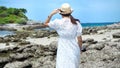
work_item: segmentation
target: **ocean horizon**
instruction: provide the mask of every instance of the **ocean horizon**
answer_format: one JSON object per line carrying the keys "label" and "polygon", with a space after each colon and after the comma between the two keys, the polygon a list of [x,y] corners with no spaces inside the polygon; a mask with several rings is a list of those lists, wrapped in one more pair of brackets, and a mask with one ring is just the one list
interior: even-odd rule
{"label": "ocean horizon", "polygon": [[81,23],[82,27],[91,27],[104,26],[111,25],[119,22],[101,22],[97,23],[93,22],[95,23]]}

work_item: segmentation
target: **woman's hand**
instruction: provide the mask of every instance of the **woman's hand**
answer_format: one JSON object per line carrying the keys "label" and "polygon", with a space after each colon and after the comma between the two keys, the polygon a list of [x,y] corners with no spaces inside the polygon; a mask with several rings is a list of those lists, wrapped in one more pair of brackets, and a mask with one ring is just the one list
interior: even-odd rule
{"label": "woman's hand", "polygon": [[49,23],[53,15],[59,13],[59,9],[56,9],[52,11],[48,17],[45,22],[44,27],[48,27],[48,23]]}
{"label": "woman's hand", "polygon": [[59,13],[59,9],[56,9],[52,11],[50,15],[53,15]]}

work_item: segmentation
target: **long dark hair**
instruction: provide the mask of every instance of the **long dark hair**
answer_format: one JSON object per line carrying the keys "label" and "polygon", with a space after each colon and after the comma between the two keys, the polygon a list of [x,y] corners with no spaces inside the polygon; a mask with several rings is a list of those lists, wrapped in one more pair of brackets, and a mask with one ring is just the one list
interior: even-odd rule
{"label": "long dark hair", "polygon": [[77,24],[77,20],[79,22],[81,21],[79,19],[75,19],[71,14],[61,14],[62,16],[66,16],[66,17],[70,16],[71,22],[73,24]]}

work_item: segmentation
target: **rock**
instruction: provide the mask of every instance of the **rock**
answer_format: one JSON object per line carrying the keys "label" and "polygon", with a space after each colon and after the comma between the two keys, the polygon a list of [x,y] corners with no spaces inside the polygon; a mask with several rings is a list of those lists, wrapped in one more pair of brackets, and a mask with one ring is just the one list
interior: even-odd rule
{"label": "rock", "polygon": [[93,42],[95,40],[90,38],[89,38],[85,41],[88,42]]}
{"label": "rock", "polygon": [[12,40],[10,39],[12,38],[4,37],[3,41],[6,42],[10,42]]}
{"label": "rock", "polygon": [[96,45],[95,49],[100,50],[104,48],[106,46],[102,44],[96,44]]}
{"label": "rock", "polygon": [[93,34],[97,33],[97,29],[89,29],[88,32],[89,33],[91,34],[92,32]]}
{"label": "rock", "polygon": [[57,32],[55,30],[51,30],[53,31],[50,31],[50,37],[54,37],[58,36]]}
{"label": "rock", "polygon": [[3,37],[0,37],[0,43],[3,43]]}
{"label": "rock", "polygon": [[19,38],[13,38],[12,37],[11,42],[21,42],[21,39]]}
{"label": "rock", "polygon": [[9,46],[11,44],[7,43],[6,42],[6,46]]}
{"label": "rock", "polygon": [[55,61],[55,58],[53,56],[49,56],[43,57],[43,56],[39,58],[38,61],[43,64],[47,63],[45,62],[48,61],[52,61],[50,62]]}
{"label": "rock", "polygon": [[87,47],[91,44],[85,43],[82,45],[82,52],[85,52]]}
{"label": "rock", "polygon": [[3,48],[5,49],[0,49],[0,53],[7,53],[11,51],[13,51],[19,48],[16,46],[10,46],[12,47]]}
{"label": "rock", "polygon": [[34,32],[31,34],[31,37],[35,38],[39,38],[48,37],[50,34],[51,33],[46,30],[39,30]]}
{"label": "rock", "polygon": [[81,58],[81,62],[83,63],[84,61],[84,63],[88,61],[99,61],[103,58],[104,54],[104,53],[97,50],[87,50],[87,51],[82,53]]}
{"label": "rock", "polygon": [[34,59],[36,60],[30,61],[32,65],[32,68],[42,68],[43,64],[44,63],[41,63],[38,59]]}
{"label": "rock", "polygon": [[50,51],[54,51],[54,53],[57,49],[58,43],[57,41],[52,41],[54,42],[51,42],[49,46],[48,46]]}
{"label": "rock", "polygon": [[11,61],[13,60],[9,57],[0,57],[0,68],[3,68],[5,65],[6,64]]}
{"label": "rock", "polygon": [[116,47],[118,44],[114,42],[108,42],[107,45],[111,47]]}
{"label": "rock", "polygon": [[91,44],[95,44],[99,42],[98,41],[95,41],[91,42]]}
{"label": "rock", "polygon": [[120,42],[116,47],[120,52]]}
{"label": "rock", "polygon": [[119,52],[115,47],[105,46],[102,50],[103,53],[109,56],[110,57],[106,59],[106,61],[110,60],[111,61],[115,61],[113,60],[119,57],[117,57],[119,54]]}
{"label": "rock", "polygon": [[120,38],[120,32],[116,33],[114,33],[113,36],[113,38]]}
{"label": "rock", "polygon": [[44,62],[43,66],[44,64],[43,68],[55,68],[55,64],[54,66],[53,62],[49,61],[48,61]]}
{"label": "rock", "polygon": [[100,50],[104,48],[106,46],[102,44],[93,44],[95,45],[91,45],[86,49],[88,50],[93,49]]}
{"label": "rock", "polygon": [[21,46],[20,48],[15,51],[19,53],[25,52],[23,53],[34,53],[38,47],[37,46],[39,45],[24,45],[26,46]]}
{"label": "rock", "polygon": [[17,31],[15,32],[16,34],[12,36],[15,38],[26,39],[26,37],[27,37],[31,36],[29,35],[33,33],[29,31]]}
{"label": "rock", "polygon": [[12,31],[17,31],[17,30],[13,28],[9,28],[8,26],[0,26],[0,30]]}
{"label": "rock", "polygon": [[4,68],[32,68],[32,66],[30,62],[29,61],[19,62],[21,61],[17,61],[10,63],[6,64]]}
{"label": "rock", "polygon": [[21,53],[17,53],[15,54],[10,54],[10,56],[12,59],[22,61],[27,59],[31,57],[33,57],[33,55],[29,53],[25,53],[19,54]]}
{"label": "rock", "polygon": [[[80,68],[106,68],[106,67],[103,67],[106,65],[105,62],[101,61],[87,61],[86,63],[82,63],[80,66]],[[107,68],[108,68],[110,67],[107,67]]]}
{"label": "rock", "polygon": [[22,40],[24,41],[19,42],[19,45],[26,45],[31,43],[28,41]]}
{"label": "rock", "polygon": [[120,39],[118,39],[113,42],[120,42]]}
{"label": "rock", "polygon": [[120,68],[120,64],[115,62],[109,62],[111,63],[106,63],[104,66],[104,68],[110,68],[108,67],[113,68]]}
{"label": "rock", "polygon": [[30,48],[27,48],[23,49],[23,52],[26,53],[33,53],[37,50],[36,49]]}
{"label": "rock", "polygon": [[44,56],[50,56],[48,55],[54,56],[56,54],[53,52],[44,52],[44,54],[43,52]]}
{"label": "rock", "polygon": [[84,39],[83,43],[95,44],[98,42],[93,40],[95,39],[89,38],[85,40]]}

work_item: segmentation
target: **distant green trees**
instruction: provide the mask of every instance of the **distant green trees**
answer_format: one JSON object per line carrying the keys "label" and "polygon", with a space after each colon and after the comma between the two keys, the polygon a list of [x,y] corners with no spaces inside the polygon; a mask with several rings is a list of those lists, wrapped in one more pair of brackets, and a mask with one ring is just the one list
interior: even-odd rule
{"label": "distant green trees", "polygon": [[14,23],[17,23],[22,24],[26,23],[28,19],[26,15],[24,14],[28,11],[27,10],[23,8],[18,8],[20,9],[16,8],[8,8],[4,6],[0,6],[0,24]]}

